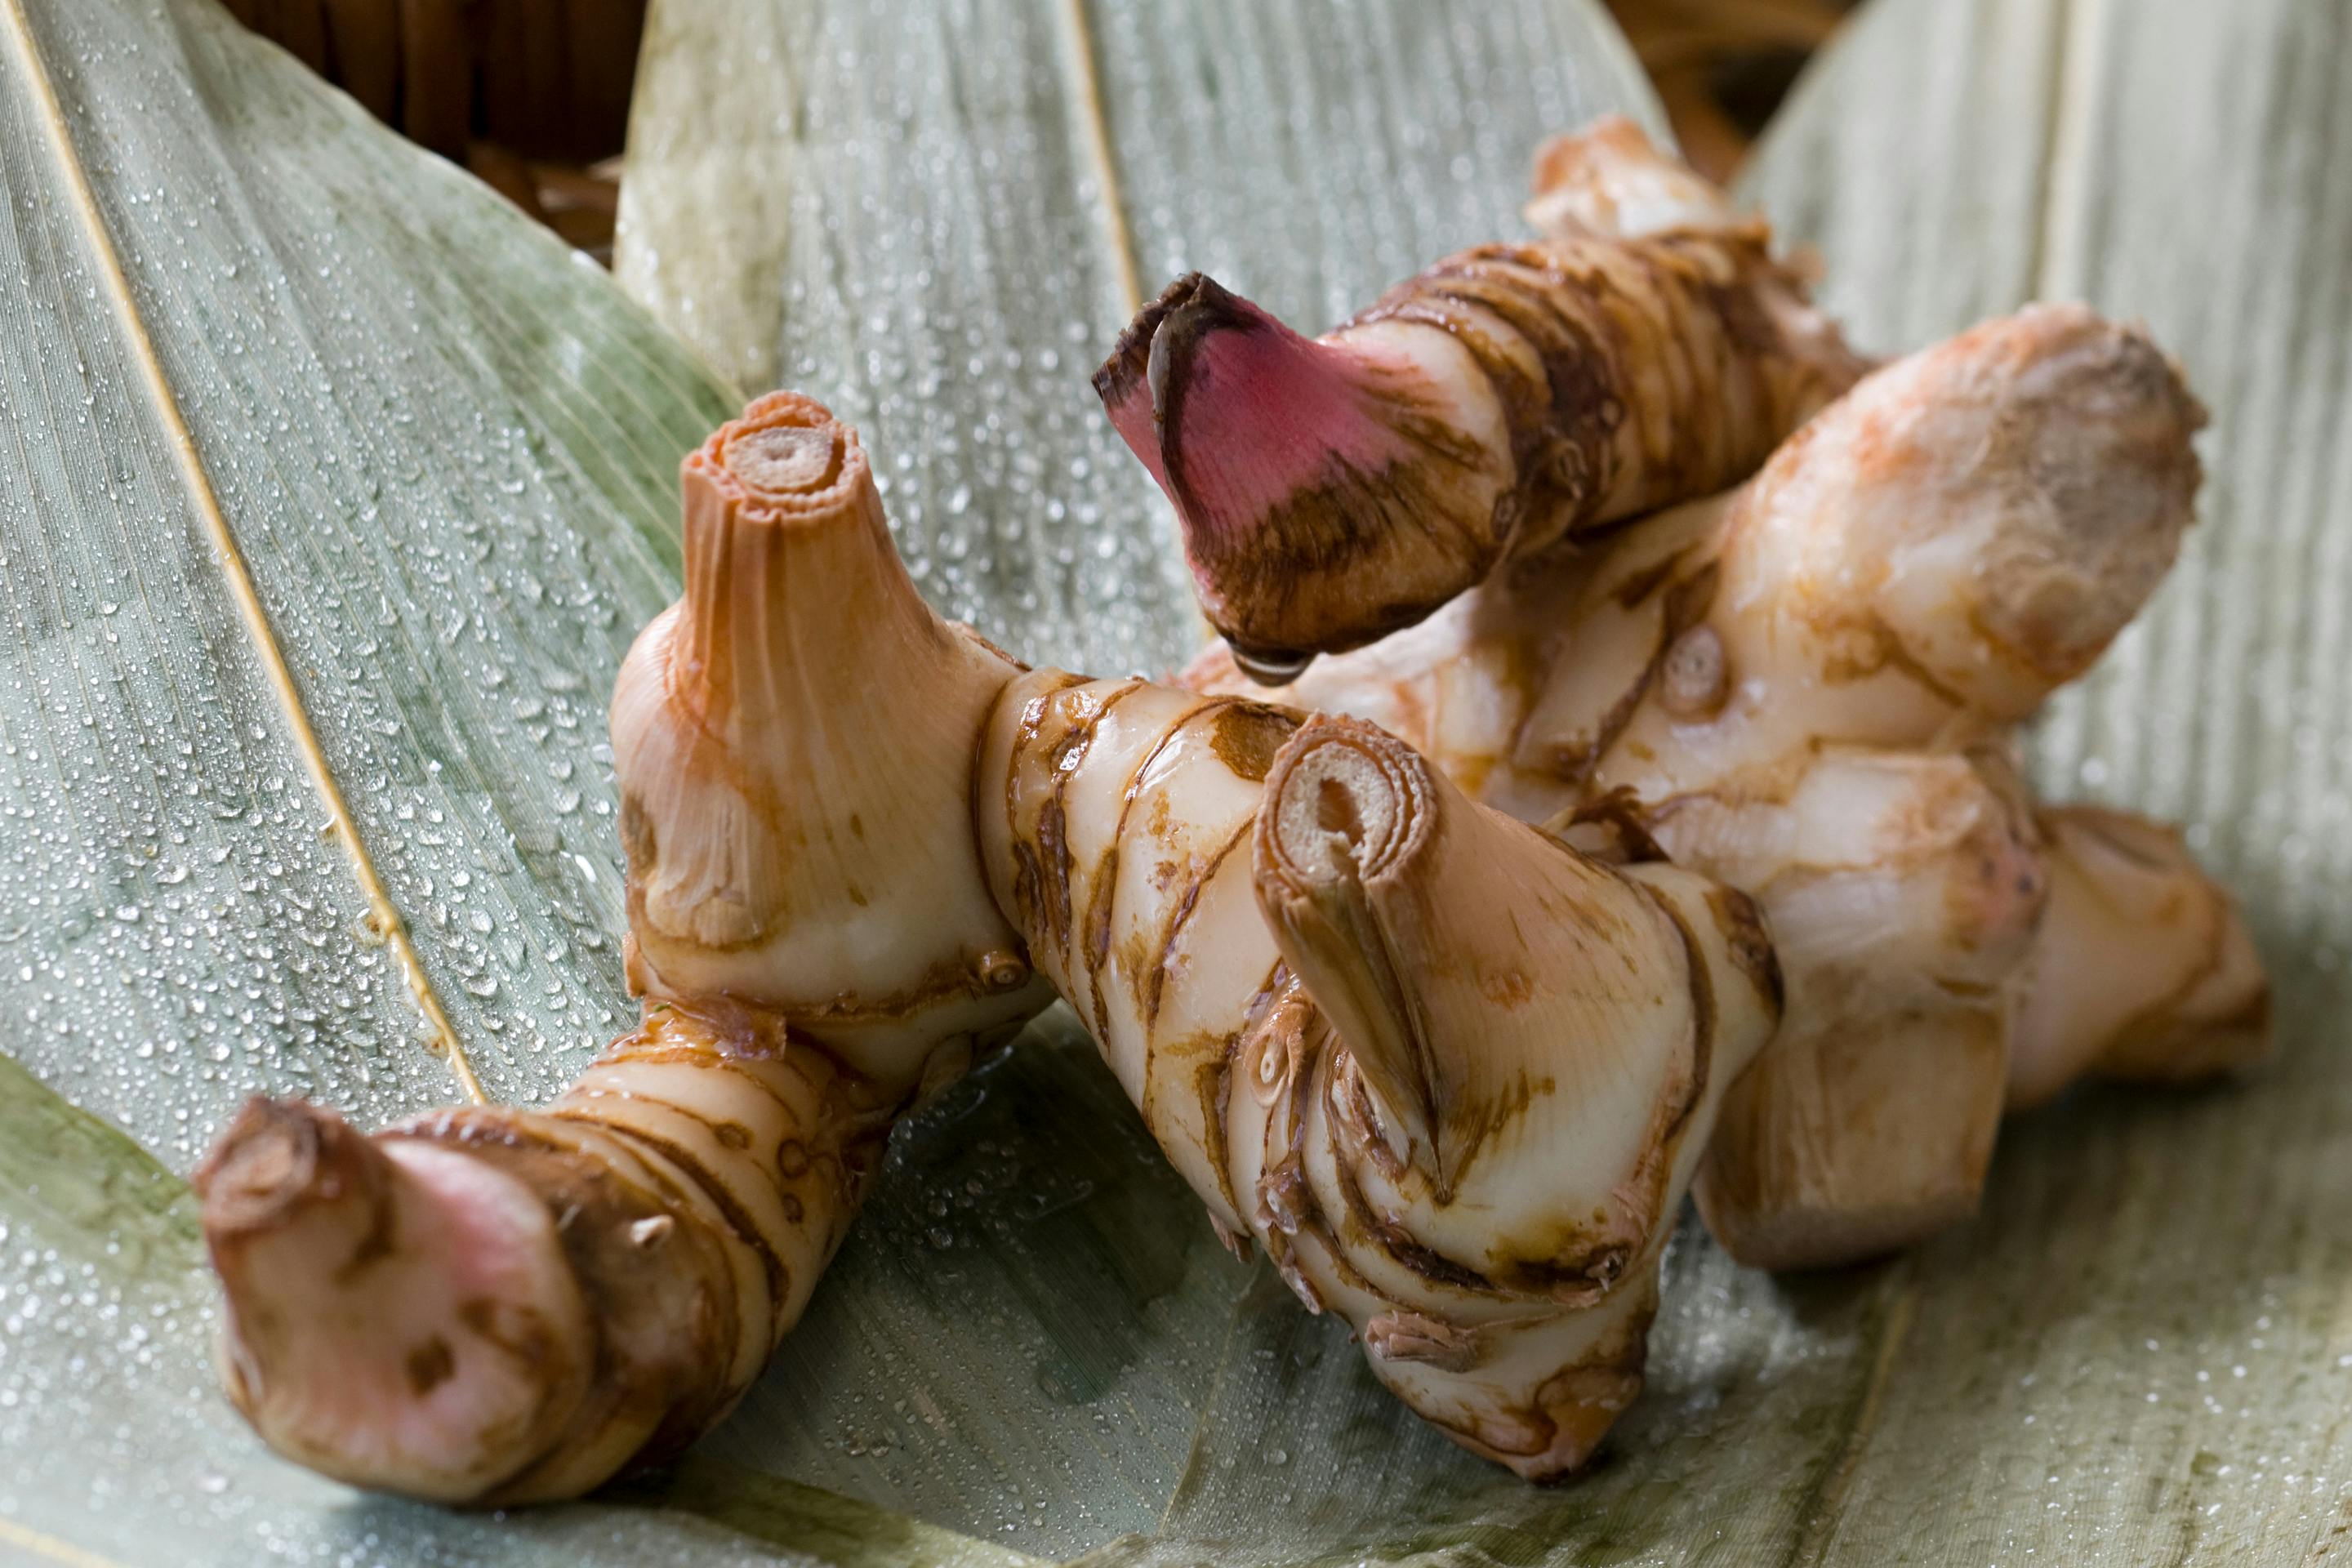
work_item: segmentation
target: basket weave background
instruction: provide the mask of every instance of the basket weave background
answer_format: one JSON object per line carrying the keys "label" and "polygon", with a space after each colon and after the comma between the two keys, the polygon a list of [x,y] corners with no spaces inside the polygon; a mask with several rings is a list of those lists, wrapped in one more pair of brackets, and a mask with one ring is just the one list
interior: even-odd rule
{"label": "basket weave background", "polygon": [[608,164],[621,152],[646,0],[224,0],[228,11],[347,90],[371,111],[419,143],[464,165],[574,244],[608,262],[617,192],[618,168]]}

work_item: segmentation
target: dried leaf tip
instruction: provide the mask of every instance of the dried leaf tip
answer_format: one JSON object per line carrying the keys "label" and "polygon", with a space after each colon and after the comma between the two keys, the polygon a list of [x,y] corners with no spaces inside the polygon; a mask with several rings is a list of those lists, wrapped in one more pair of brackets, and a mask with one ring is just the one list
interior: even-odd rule
{"label": "dried leaf tip", "polygon": [[[1489,567],[1498,546],[1492,526],[1507,468],[1487,444],[1500,433],[1491,398],[1477,383],[1466,354],[1433,341],[1413,353],[1391,353],[1379,333],[1310,340],[1197,272],[1179,279],[1127,329],[1094,383],[1118,431],[1175,505],[1203,607],[1246,662],[1275,671],[1298,666],[1313,651],[1352,645],[1412,619]],[[1320,592],[1294,593],[1335,573],[1364,581],[1366,566],[1399,604],[1365,628],[1330,621]]]}

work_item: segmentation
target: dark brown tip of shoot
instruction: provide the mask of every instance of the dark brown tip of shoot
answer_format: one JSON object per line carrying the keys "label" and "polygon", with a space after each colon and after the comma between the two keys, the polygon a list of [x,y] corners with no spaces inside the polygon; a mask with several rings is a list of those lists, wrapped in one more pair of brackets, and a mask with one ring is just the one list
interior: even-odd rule
{"label": "dark brown tip of shoot", "polygon": [[1273,317],[1196,270],[1179,277],[1135,317],[1092,380],[1118,434],[1181,510],[1185,506],[1181,433],[1183,404],[1205,341],[1221,332],[1268,332],[1297,337]]}
{"label": "dark brown tip of shoot", "polygon": [[[1202,274],[1191,272],[1172,284],[1131,323],[1095,381],[1116,428],[1175,504],[1195,558],[1222,558],[1244,548],[1257,527],[1297,495],[1322,482],[1332,455],[1353,458],[1360,426],[1370,425],[1357,391],[1362,370],[1346,351],[1306,338]],[[1394,439],[1374,425],[1383,459]]]}
{"label": "dark brown tip of shoot", "polygon": [[1188,271],[1171,282],[1155,300],[1147,304],[1120,333],[1108,357],[1095,372],[1091,382],[1099,398],[1117,419],[1119,406],[1146,381],[1150,348],[1160,326],[1169,314],[1189,302],[1202,284],[1211,282],[1203,273]]}

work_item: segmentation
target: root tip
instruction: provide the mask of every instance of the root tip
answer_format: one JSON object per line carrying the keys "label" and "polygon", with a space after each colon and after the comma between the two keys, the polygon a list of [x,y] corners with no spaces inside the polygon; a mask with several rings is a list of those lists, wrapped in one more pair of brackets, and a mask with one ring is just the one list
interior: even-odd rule
{"label": "root tip", "polygon": [[332,1201],[366,1176],[366,1141],[333,1112],[301,1100],[256,1097],[247,1102],[193,1177],[206,1235],[217,1244],[278,1226],[293,1211],[310,1201]]}

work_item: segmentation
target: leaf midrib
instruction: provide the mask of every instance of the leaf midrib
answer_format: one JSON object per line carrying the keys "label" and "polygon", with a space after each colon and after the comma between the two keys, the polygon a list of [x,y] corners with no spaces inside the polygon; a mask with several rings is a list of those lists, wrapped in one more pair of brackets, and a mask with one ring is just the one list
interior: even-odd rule
{"label": "leaf midrib", "polygon": [[44,1559],[67,1565],[70,1568],[123,1568],[113,1561],[62,1540],[0,1517],[0,1544],[21,1549]]}
{"label": "leaf midrib", "polygon": [[1097,184],[1097,202],[1126,311],[1130,319],[1142,309],[1139,268],[1112,148],[1107,113],[1097,78],[1093,35],[1086,0],[1064,0],[1060,8],[1066,31],[1066,49],[1076,79],[1073,86],[1084,110],[1087,153]]}

